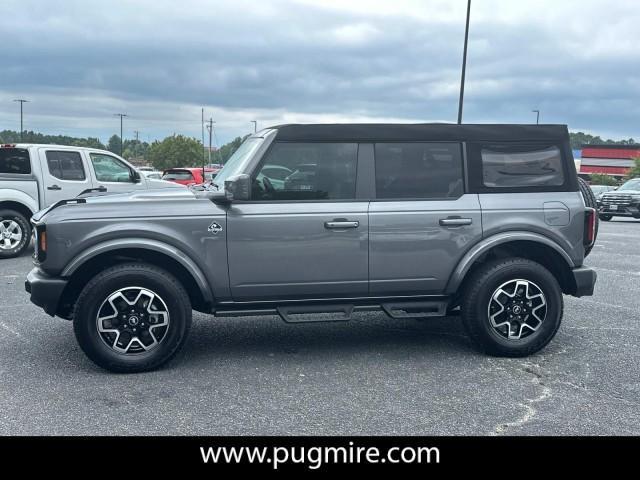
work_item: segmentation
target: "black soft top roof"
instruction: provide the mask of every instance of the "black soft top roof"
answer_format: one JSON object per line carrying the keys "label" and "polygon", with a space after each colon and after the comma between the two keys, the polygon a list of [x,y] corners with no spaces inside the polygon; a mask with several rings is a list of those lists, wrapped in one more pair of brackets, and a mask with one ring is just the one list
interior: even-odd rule
{"label": "black soft top roof", "polygon": [[424,123],[422,124],[288,124],[269,127],[278,130],[276,140],[285,141],[440,141],[547,141],[561,142],[569,140],[567,125],[476,124],[462,124]]}

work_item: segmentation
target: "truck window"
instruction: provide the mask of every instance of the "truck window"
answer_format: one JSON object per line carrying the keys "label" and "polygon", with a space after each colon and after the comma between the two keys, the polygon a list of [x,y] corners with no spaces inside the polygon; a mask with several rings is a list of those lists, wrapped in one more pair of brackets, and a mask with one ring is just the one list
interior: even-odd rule
{"label": "truck window", "polygon": [[132,177],[130,168],[128,166],[118,159],[109,155],[96,153],[91,153],[90,156],[97,180],[101,182],[132,182]]}
{"label": "truck window", "polygon": [[52,176],[61,180],[74,181],[84,181],[86,176],[80,153],[72,151],[47,151],[46,154],[47,163],[49,171]]}
{"label": "truck window", "polygon": [[435,199],[458,198],[463,194],[463,174],[461,152],[461,145],[456,143],[432,143],[414,142],[412,143],[376,143],[375,148],[375,164],[376,198],[381,199],[396,199],[401,198],[424,199]]}
{"label": "truck window", "polygon": [[0,148],[0,173],[11,174],[31,174],[31,167],[29,154],[26,149],[12,148]]}
{"label": "truck window", "polygon": [[493,188],[501,188],[559,186],[564,185],[564,177],[562,165],[562,158],[560,150],[557,146],[508,146],[486,145],[481,148],[482,174],[483,186]]}
{"label": "truck window", "polygon": [[[274,144],[253,178],[252,200],[341,200],[355,198],[357,155],[357,143],[311,143],[283,142]],[[289,170],[288,174],[281,179],[270,176],[274,169]]]}

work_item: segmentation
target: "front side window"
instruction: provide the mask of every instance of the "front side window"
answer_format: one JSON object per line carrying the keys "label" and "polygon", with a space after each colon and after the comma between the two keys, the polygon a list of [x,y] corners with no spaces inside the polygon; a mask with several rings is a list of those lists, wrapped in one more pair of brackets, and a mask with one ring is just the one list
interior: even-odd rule
{"label": "front side window", "polygon": [[80,152],[68,151],[47,151],[46,154],[47,163],[49,171],[52,176],[61,180],[72,181],[84,181],[86,176]]}
{"label": "front side window", "polygon": [[452,143],[376,143],[375,151],[376,199],[398,199],[402,198],[423,199],[443,199],[460,197],[464,192],[463,180],[461,150],[460,144]]}
{"label": "front side window", "polygon": [[11,174],[30,174],[31,172],[30,158],[27,150],[18,148],[0,148],[0,173]]}
{"label": "front side window", "polygon": [[562,156],[560,150],[557,146],[510,146],[488,145],[482,147],[481,152],[483,186],[491,188],[516,188],[561,186],[565,183],[562,165]]}
{"label": "front side window", "polygon": [[283,142],[274,144],[253,178],[252,193],[252,200],[343,200],[355,198],[357,157],[358,147],[356,143],[305,143]]}
{"label": "front side window", "polygon": [[97,180],[101,182],[133,182],[130,168],[117,158],[105,154],[91,153],[90,156]]}

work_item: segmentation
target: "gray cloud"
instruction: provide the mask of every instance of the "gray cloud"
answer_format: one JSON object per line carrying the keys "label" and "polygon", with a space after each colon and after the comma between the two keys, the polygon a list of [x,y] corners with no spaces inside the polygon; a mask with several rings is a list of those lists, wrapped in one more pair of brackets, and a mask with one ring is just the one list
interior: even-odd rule
{"label": "gray cloud", "polygon": [[[396,120],[403,121],[455,120],[465,5],[466,1],[399,1],[389,2],[275,1],[262,4],[241,0],[231,2],[165,1],[107,2],[81,1],[9,1],[0,22],[3,37],[12,39],[3,46],[0,86],[0,128],[16,128],[16,105],[9,102],[16,96],[29,97],[27,127],[52,132],[106,137],[116,129],[112,113],[123,110],[133,115],[128,124],[152,137],[178,132],[199,136],[199,106],[204,104],[217,121],[221,141],[249,130],[248,120],[258,118],[262,125],[284,121]],[[569,123],[569,127],[617,137],[640,136],[635,129],[640,115],[633,107],[640,97],[638,52],[640,10],[634,1],[609,1],[605,8],[597,1],[525,1],[473,0],[465,121],[527,122],[533,120],[532,108],[541,108],[543,122]]]}

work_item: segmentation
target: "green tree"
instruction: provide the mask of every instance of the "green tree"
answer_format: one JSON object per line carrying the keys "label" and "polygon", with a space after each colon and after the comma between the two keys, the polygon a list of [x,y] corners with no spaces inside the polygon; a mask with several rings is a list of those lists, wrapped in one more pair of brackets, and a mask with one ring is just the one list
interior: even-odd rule
{"label": "green tree", "polygon": [[[26,143],[51,144],[87,147],[105,149],[105,145],[97,138],[93,137],[81,138],[83,137],[73,137],[62,135],[47,135],[31,131],[25,131],[23,141]],[[6,130],[0,132],[0,143],[16,143],[20,142],[20,133],[16,131]]]}
{"label": "green tree", "polygon": [[114,134],[109,138],[107,146],[107,149],[112,152],[118,154],[120,154],[121,143],[119,135]]}
{"label": "green tree", "polygon": [[202,162],[202,157],[203,147],[201,141],[182,135],[167,136],[163,141],[154,141],[149,148],[147,158],[156,170],[163,170],[174,167],[189,167],[200,166]]}
{"label": "green tree", "polygon": [[594,185],[609,185],[614,186],[619,184],[616,179],[610,175],[598,173],[591,173],[590,176],[590,183]]}
{"label": "green tree", "polygon": [[635,163],[635,164],[630,171],[628,175],[628,178],[639,178],[640,176],[640,158],[635,158],[633,159]]}

